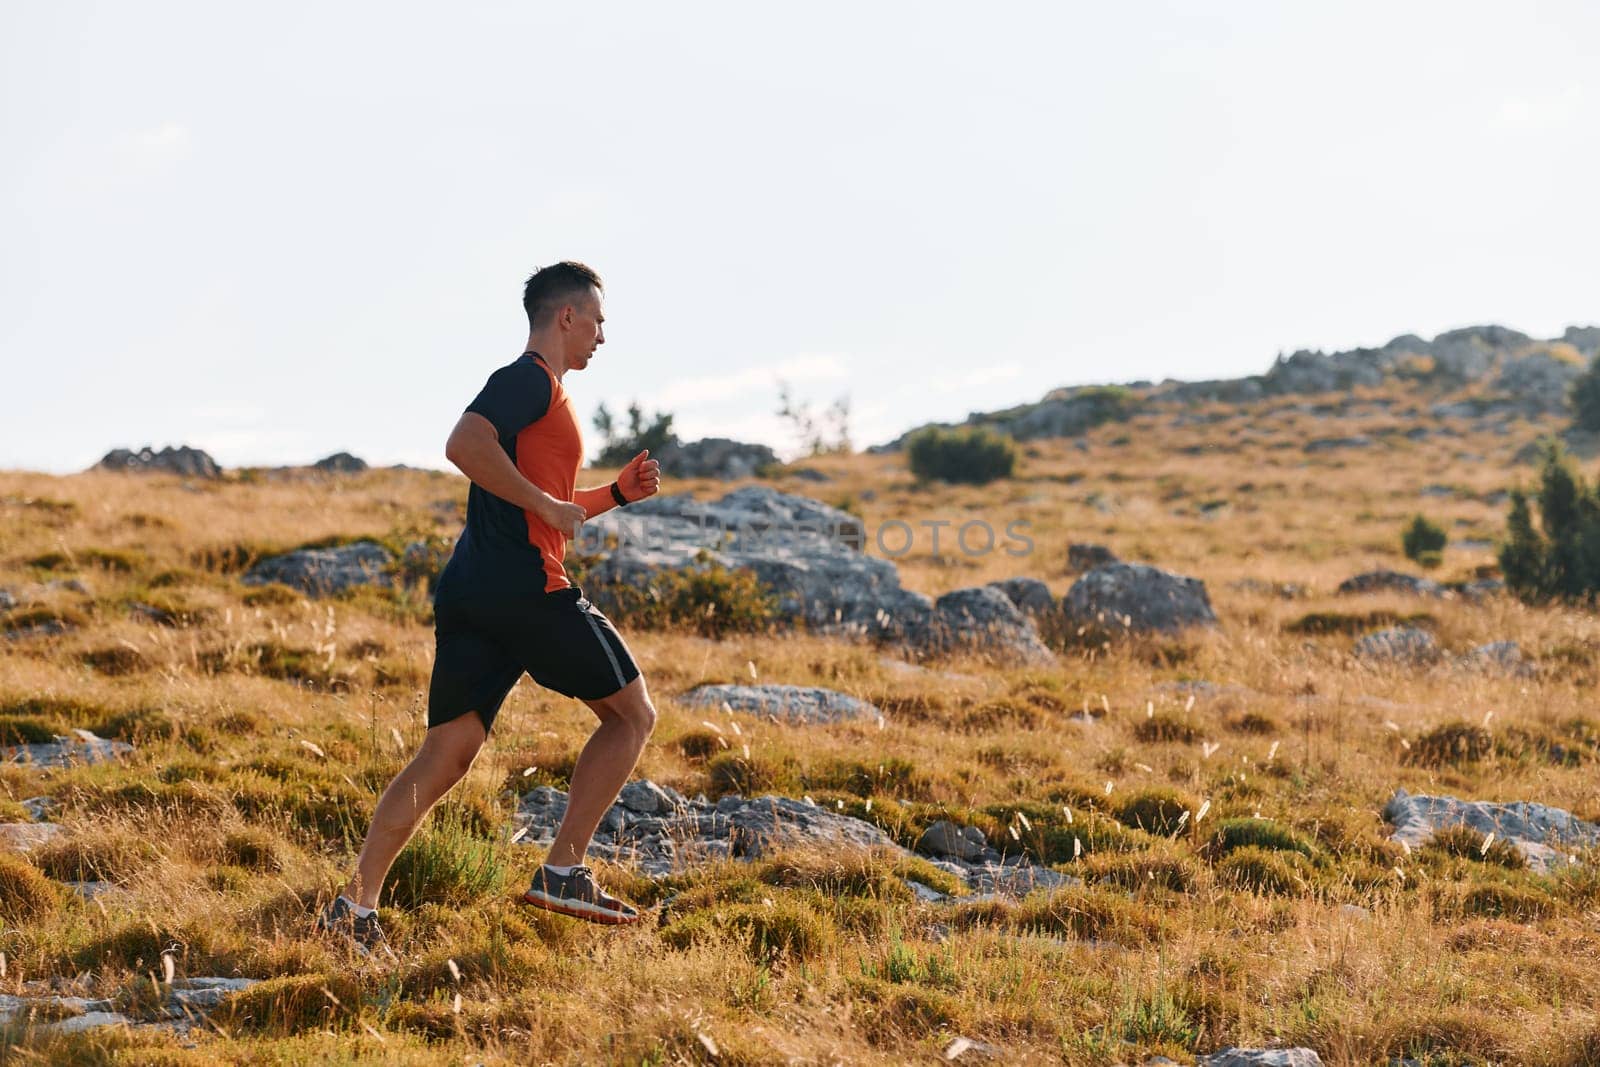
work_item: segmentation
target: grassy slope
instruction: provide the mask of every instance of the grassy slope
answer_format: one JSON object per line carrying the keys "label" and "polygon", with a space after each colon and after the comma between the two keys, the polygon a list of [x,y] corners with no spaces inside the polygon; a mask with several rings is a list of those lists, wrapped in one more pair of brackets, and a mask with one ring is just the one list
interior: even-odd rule
{"label": "grassy slope", "polygon": [[[309,934],[304,912],[339,879],[376,794],[420,737],[432,638],[421,601],[365,595],[342,601],[247,595],[227,560],[334,536],[454,533],[464,482],[410,471],[186,488],[170,477],[0,475],[0,588],[77,575],[92,592],[53,591],[46,606],[81,625],[62,636],[0,643],[0,734],[86,726],[139,744],[125,764],[52,773],[0,767],[0,819],[21,819],[16,799],[52,794],[76,842],[32,855],[54,877],[109,877],[126,891],[93,904],[45,896],[0,918],[6,993],[25,980],[94,973],[136,1010],[169,953],[178,972],[279,979],[235,1003],[192,1051],[170,1038],[98,1033],[64,1042],[13,1034],[40,1053],[117,1062],[507,1062],[699,1062],[716,1046],[720,1063],[931,1060],[956,1033],[1004,1045],[1013,1062],[1107,1063],[1267,1042],[1311,1044],[1332,1064],[1362,1064],[1400,1053],[1510,1062],[1593,1062],[1600,1022],[1586,995],[1600,977],[1593,867],[1546,879],[1477,858],[1469,843],[1407,855],[1385,841],[1379,810],[1394,788],[1547,802],[1599,817],[1593,700],[1600,624],[1562,609],[1331,596],[1337,581],[1375,565],[1399,566],[1399,528],[1420,509],[1461,539],[1497,536],[1504,510],[1482,498],[1526,475],[1509,458],[1540,427],[1447,438],[1307,456],[1302,441],[1406,425],[1399,411],[1329,424],[1278,400],[1212,424],[1172,428],[1170,412],[1097,428],[1085,453],[1058,441],[1029,445],[1017,480],[983,489],[914,487],[897,456],[820,459],[835,482],[779,486],[853,507],[869,520],[1029,521],[1032,555],[931,558],[926,530],[901,566],[906,585],[931,594],[1020,573],[1065,592],[1068,541],[1105,541],[1121,555],[1205,578],[1223,625],[1215,632],[1066,654],[1054,670],[1007,671],[970,659],[899,670],[866,647],[812,638],[627,632],[663,714],[639,772],[690,793],[713,790],[718,740],[674,696],[703,681],[749,679],[828,685],[881,702],[890,725],[799,729],[747,720],[722,734],[774,788],[873,817],[906,839],[944,810],[1090,880],[1089,888],[1011,906],[917,907],[892,863],[791,854],[766,865],[711,867],[654,888],[615,868],[604,876],[648,902],[679,891],[666,924],[612,932],[527,913],[512,902],[538,854],[489,840],[519,788],[563,778],[589,726],[581,706],[520,683],[471,776],[408,858],[399,898],[431,901],[392,910],[402,963],[358,964]],[[1304,636],[1286,628],[1309,611],[1423,613],[1447,650],[1513,638],[1545,665],[1537,678],[1363,667],[1349,660],[1350,635]],[[1448,764],[1420,742],[1436,726],[1490,714],[1488,754]],[[1205,817],[1170,840],[1115,825],[1150,822],[1126,801],[1154,789]],[[1234,831],[1273,848],[1227,850],[1214,835],[1227,819],[1260,817],[1276,825]],[[1313,595],[1295,601],[1229,587],[1238,578],[1303,583]],[[1464,577],[1492,553],[1450,549],[1442,577]],[[174,611],[179,626],[157,626],[129,614],[132,600]],[[1203,679],[1223,687],[1189,701],[1167,682]],[[1067,721],[1084,707],[1104,713],[1092,726]],[[1076,862],[1064,845],[1075,835],[1092,847]],[[1452,498],[1421,498],[1429,484],[1454,486]],[[49,571],[27,561],[65,554]]]}

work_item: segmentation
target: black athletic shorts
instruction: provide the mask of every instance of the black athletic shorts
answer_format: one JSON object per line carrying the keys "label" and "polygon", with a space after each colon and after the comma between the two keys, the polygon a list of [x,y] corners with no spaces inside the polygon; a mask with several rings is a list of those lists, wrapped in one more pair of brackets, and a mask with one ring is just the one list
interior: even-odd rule
{"label": "black athletic shorts", "polygon": [[574,585],[551,593],[530,596],[454,595],[435,601],[436,651],[429,691],[428,726],[433,727],[475,710],[490,731],[501,704],[524,671],[543,687],[585,701],[613,695],[641,673],[623,640],[608,619]]}

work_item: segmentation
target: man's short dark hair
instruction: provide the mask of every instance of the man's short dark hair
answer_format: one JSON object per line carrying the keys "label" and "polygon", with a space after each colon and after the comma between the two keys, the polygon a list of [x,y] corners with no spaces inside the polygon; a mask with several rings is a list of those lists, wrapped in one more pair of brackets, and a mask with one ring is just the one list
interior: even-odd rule
{"label": "man's short dark hair", "polygon": [[561,307],[574,301],[575,297],[587,294],[590,287],[603,291],[601,279],[593,269],[578,261],[563,261],[554,265],[539,269],[529,277],[525,285],[523,303],[532,330],[546,324]]}

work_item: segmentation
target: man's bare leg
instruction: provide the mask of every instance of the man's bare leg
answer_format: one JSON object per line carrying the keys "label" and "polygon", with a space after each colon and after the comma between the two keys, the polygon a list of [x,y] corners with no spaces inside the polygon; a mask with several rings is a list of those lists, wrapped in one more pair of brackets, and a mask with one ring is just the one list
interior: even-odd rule
{"label": "man's bare leg", "polygon": [[586,702],[601,722],[578,757],[571,779],[567,809],[545,862],[557,866],[580,865],[597,826],[631,774],[657,719],[642,675],[611,696]]}
{"label": "man's bare leg", "polygon": [[394,861],[430,809],[466,774],[488,734],[478,713],[472,711],[428,730],[417,754],[391,782],[378,801],[358,862],[356,872],[344,893],[363,907],[376,907],[382,883]]}

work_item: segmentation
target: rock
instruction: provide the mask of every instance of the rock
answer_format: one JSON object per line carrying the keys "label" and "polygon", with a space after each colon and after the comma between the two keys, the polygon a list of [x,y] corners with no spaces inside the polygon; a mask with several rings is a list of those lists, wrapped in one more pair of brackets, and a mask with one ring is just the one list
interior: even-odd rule
{"label": "rock", "polygon": [[1303,446],[1303,451],[1309,454],[1313,454],[1343,449],[1357,449],[1371,447],[1374,442],[1368,435],[1354,435],[1345,437],[1325,438],[1320,438],[1309,441]]}
{"label": "rock", "polygon": [[1071,573],[1082,573],[1104,565],[1120,562],[1109,548],[1103,545],[1090,543],[1069,543],[1067,566]]}
{"label": "rock", "polygon": [[62,827],[53,823],[0,823],[0,847],[20,852],[26,852],[57,839],[64,833]]}
{"label": "rock", "polygon": [[959,826],[947,820],[938,820],[927,828],[916,843],[915,850],[923,854],[971,861],[980,857],[988,848],[986,836],[979,828]]}
{"label": "rock", "polygon": [[1234,591],[1253,594],[1276,596],[1283,599],[1298,599],[1310,596],[1310,589],[1302,584],[1290,582],[1277,582],[1251,577],[1229,582],[1229,588]]}
{"label": "rock", "polygon": [[942,1052],[942,1058],[949,1063],[964,1059],[1003,1059],[1006,1055],[1005,1050],[997,1046],[958,1035],[946,1045]]}
{"label": "rock", "polygon": [[1198,1057],[1196,1067],[1322,1067],[1322,1060],[1314,1050],[1302,1047],[1282,1049],[1246,1049],[1229,1047],[1212,1054]]}
{"label": "rock", "polygon": [[1461,666],[1471,669],[1506,673],[1520,677],[1531,677],[1537,673],[1533,666],[1525,660],[1519,644],[1514,641],[1497,641],[1478,646],[1465,653],[1459,661]]}
{"label": "rock", "polygon": [[368,464],[359,458],[347,452],[338,452],[314,462],[313,468],[321,471],[333,473],[358,473],[368,470]]}
{"label": "rock", "polygon": [[87,730],[79,729],[74,731],[75,736],[57,736],[52,743],[29,743],[0,748],[3,757],[7,762],[61,767],[102,762],[117,759],[133,751],[133,746],[126,742],[101,738]]}
{"label": "rock", "polygon": [[186,446],[164,448],[158,453],[148,446],[135,453],[127,449],[115,449],[105,455],[97,465],[99,469],[129,472],[167,472],[189,477],[216,479],[222,476],[221,468],[206,452]]}
{"label": "rock", "polygon": [[1438,596],[1444,594],[1445,588],[1435,581],[1385,569],[1362,573],[1345,580],[1337,588],[1336,593],[1343,595],[1363,594],[1383,592],[1395,592],[1413,595]]}
{"label": "rock", "polygon": [[5,588],[0,588],[0,611],[7,611],[17,606],[18,602],[17,598],[12,590]]}
{"label": "rock", "polygon": [[[749,799],[732,794],[713,803],[700,796],[691,800],[672,790],[641,779],[625,787],[625,795],[605,814],[591,844],[591,854],[607,861],[633,865],[648,877],[665,878],[693,864],[732,858],[755,859],[775,845],[801,844],[826,851],[849,850],[883,851],[898,856],[911,856],[874,825],[806,801],[773,795]],[[1011,856],[1003,861],[999,853],[985,846],[981,832],[975,831],[978,849],[962,848],[972,861],[949,857],[930,860],[935,866],[964,879],[971,888],[987,893],[1022,896],[1033,888],[1072,884],[1071,878]],[[539,786],[522,796],[513,819],[515,841],[547,845],[553,841],[567,806],[567,794],[548,786]],[[918,895],[932,903],[950,899],[924,886]],[[654,811],[634,810],[646,808],[652,795],[659,806]],[[961,840],[971,842],[973,838],[958,830]]]}
{"label": "rock", "polygon": [[1564,414],[1569,412],[1569,395],[1572,384],[1585,370],[1583,363],[1562,358],[1546,346],[1535,348],[1519,358],[1508,359],[1502,365],[1494,384],[1495,389],[1515,399],[1522,409],[1531,413],[1549,413]]}
{"label": "rock", "polygon": [[584,591],[603,609],[613,605],[608,589],[644,586],[657,571],[723,567],[748,570],[774,595],[780,620],[817,633],[864,637],[930,654],[975,645],[1002,657],[1038,660],[1043,649],[1032,626],[1000,593],[995,596],[1004,606],[984,607],[981,620],[968,611],[981,597],[947,595],[942,612],[924,595],[904,589],[892,560],[864,554],[867,532],[859,518],[807,498],[781,493],[767,486],[746,486],[712,503],[700,503],[685,494],[651,498],[624,509],[615,509],[584,525],[575,550],[600,557],[590,570]]}
{"label": "rock", "polygon": [[649,780],[636,780],[628,783],[621,790],[617,803],[631,812],[644,815],[667,814],[675,808],[677,802],[667,792]]}
{"label": "rock", "polygon": [[135,1020],[130,1017],[114,1011],[92,1011],[79,1015],[73,1016],[39,1027],[41,1031],[67,1034],[75,1033],[110,1025],[134,1025]]}
{"label": "rock", "polygon": [[259,980],[250,978],[195,977],[175,980],[172,985],[168,1005],[168,1011],[209,1011],[219,1006],[228,994],[246,989],[254,985]]}
{"label": "rock", "polygon": [[359,585],[389,586],[393,583],[388,570],[394,562],[394,555],[373,541],[358,541],[334,548],[304,549],[259,561],[241,580],[248,585],[260,585],[277,582],[298,589],[312,597],[334,594]]}
{"label": "rock", "polygon": [[773,716],[794,724],[818,724],[866,718],[878,722],[884,721],[883,713],[874,705],[843,693],[818,687],[768,684],[764,685],[702,685],[678,698],[689,706],[718,708],[725,704],[734,711]]}
{"label": "rock", "polygon": [[737,480],[751,477],[761,470],[778,464],[777,454],[769,446],[721,438],[705,438],[694,442],[669,444],[652,455],[661,462],[663,470],[671,477],[706,477],[727,480]]}
{"label": "rock", "polygon": [[779,472],[784,476],[791,477],[815,483],[824,483],[834,481],[833,477],[822,471],[812,468],[787,468]]}
{"label": "rock", "polygon": [[35,821],[43,821],[60,810],[61,806],[60,802],[51,797],[45,796],[24,798],[20,803]]}
{"label": "rock", "polygon": [[1143,564],[1114,563],[1095,568],[1076,581],[1063,600],[1062,608],[1067,622],[1138,633],[1156,631],[1171,632],[1192,626],[1211,626],[1217,622],[1203,582]]}
{"label": "rock", "polygon": [[1494,833],[1497,839],[1511,840],[1534,870],[1544,873],[1569,864],[1568,855],[1554,846],[1571,851],[1580,851],[1600,844],[1600,825],[1579,819],[1567,811],[1537,803],[1464,801],[1450,796],[1410,795],[1401,787],[1383,810],[1384,818],[1396,827],[1392,839],[1416,848],[1428,843],[1436,829],[1460,824],[1484,834]]}
{"label": "rock", "polygon": [[1395,627],[1371,634],[1356,640],[1352,651],[1357,658],[1371,662],[1401,662],[1417,665],[1431,664],[1438,661],[1442,654],[1433,636],[1426,631],[1411,627]]}
{"label": "rock", "polygon": [[1046,584],[1040,580],[1026,577],[1012,577],[988,583],[990,587],[997,589],[1007,597],[1019,611],[1030,617],[1038,618],[1052,614],[1057,610],[1058,605]]}
{"label": "rock", "polygon": [[924,654],[941,654],[959,651],[982,652],[1011,662],[1047,665],[1054,662],[1054,654],[1043,644],[1031,619],[1021,613],[1005,593],[992,586],[955,589],[939,597],[929,615],[917,615],[903,625],[906,644]]}

